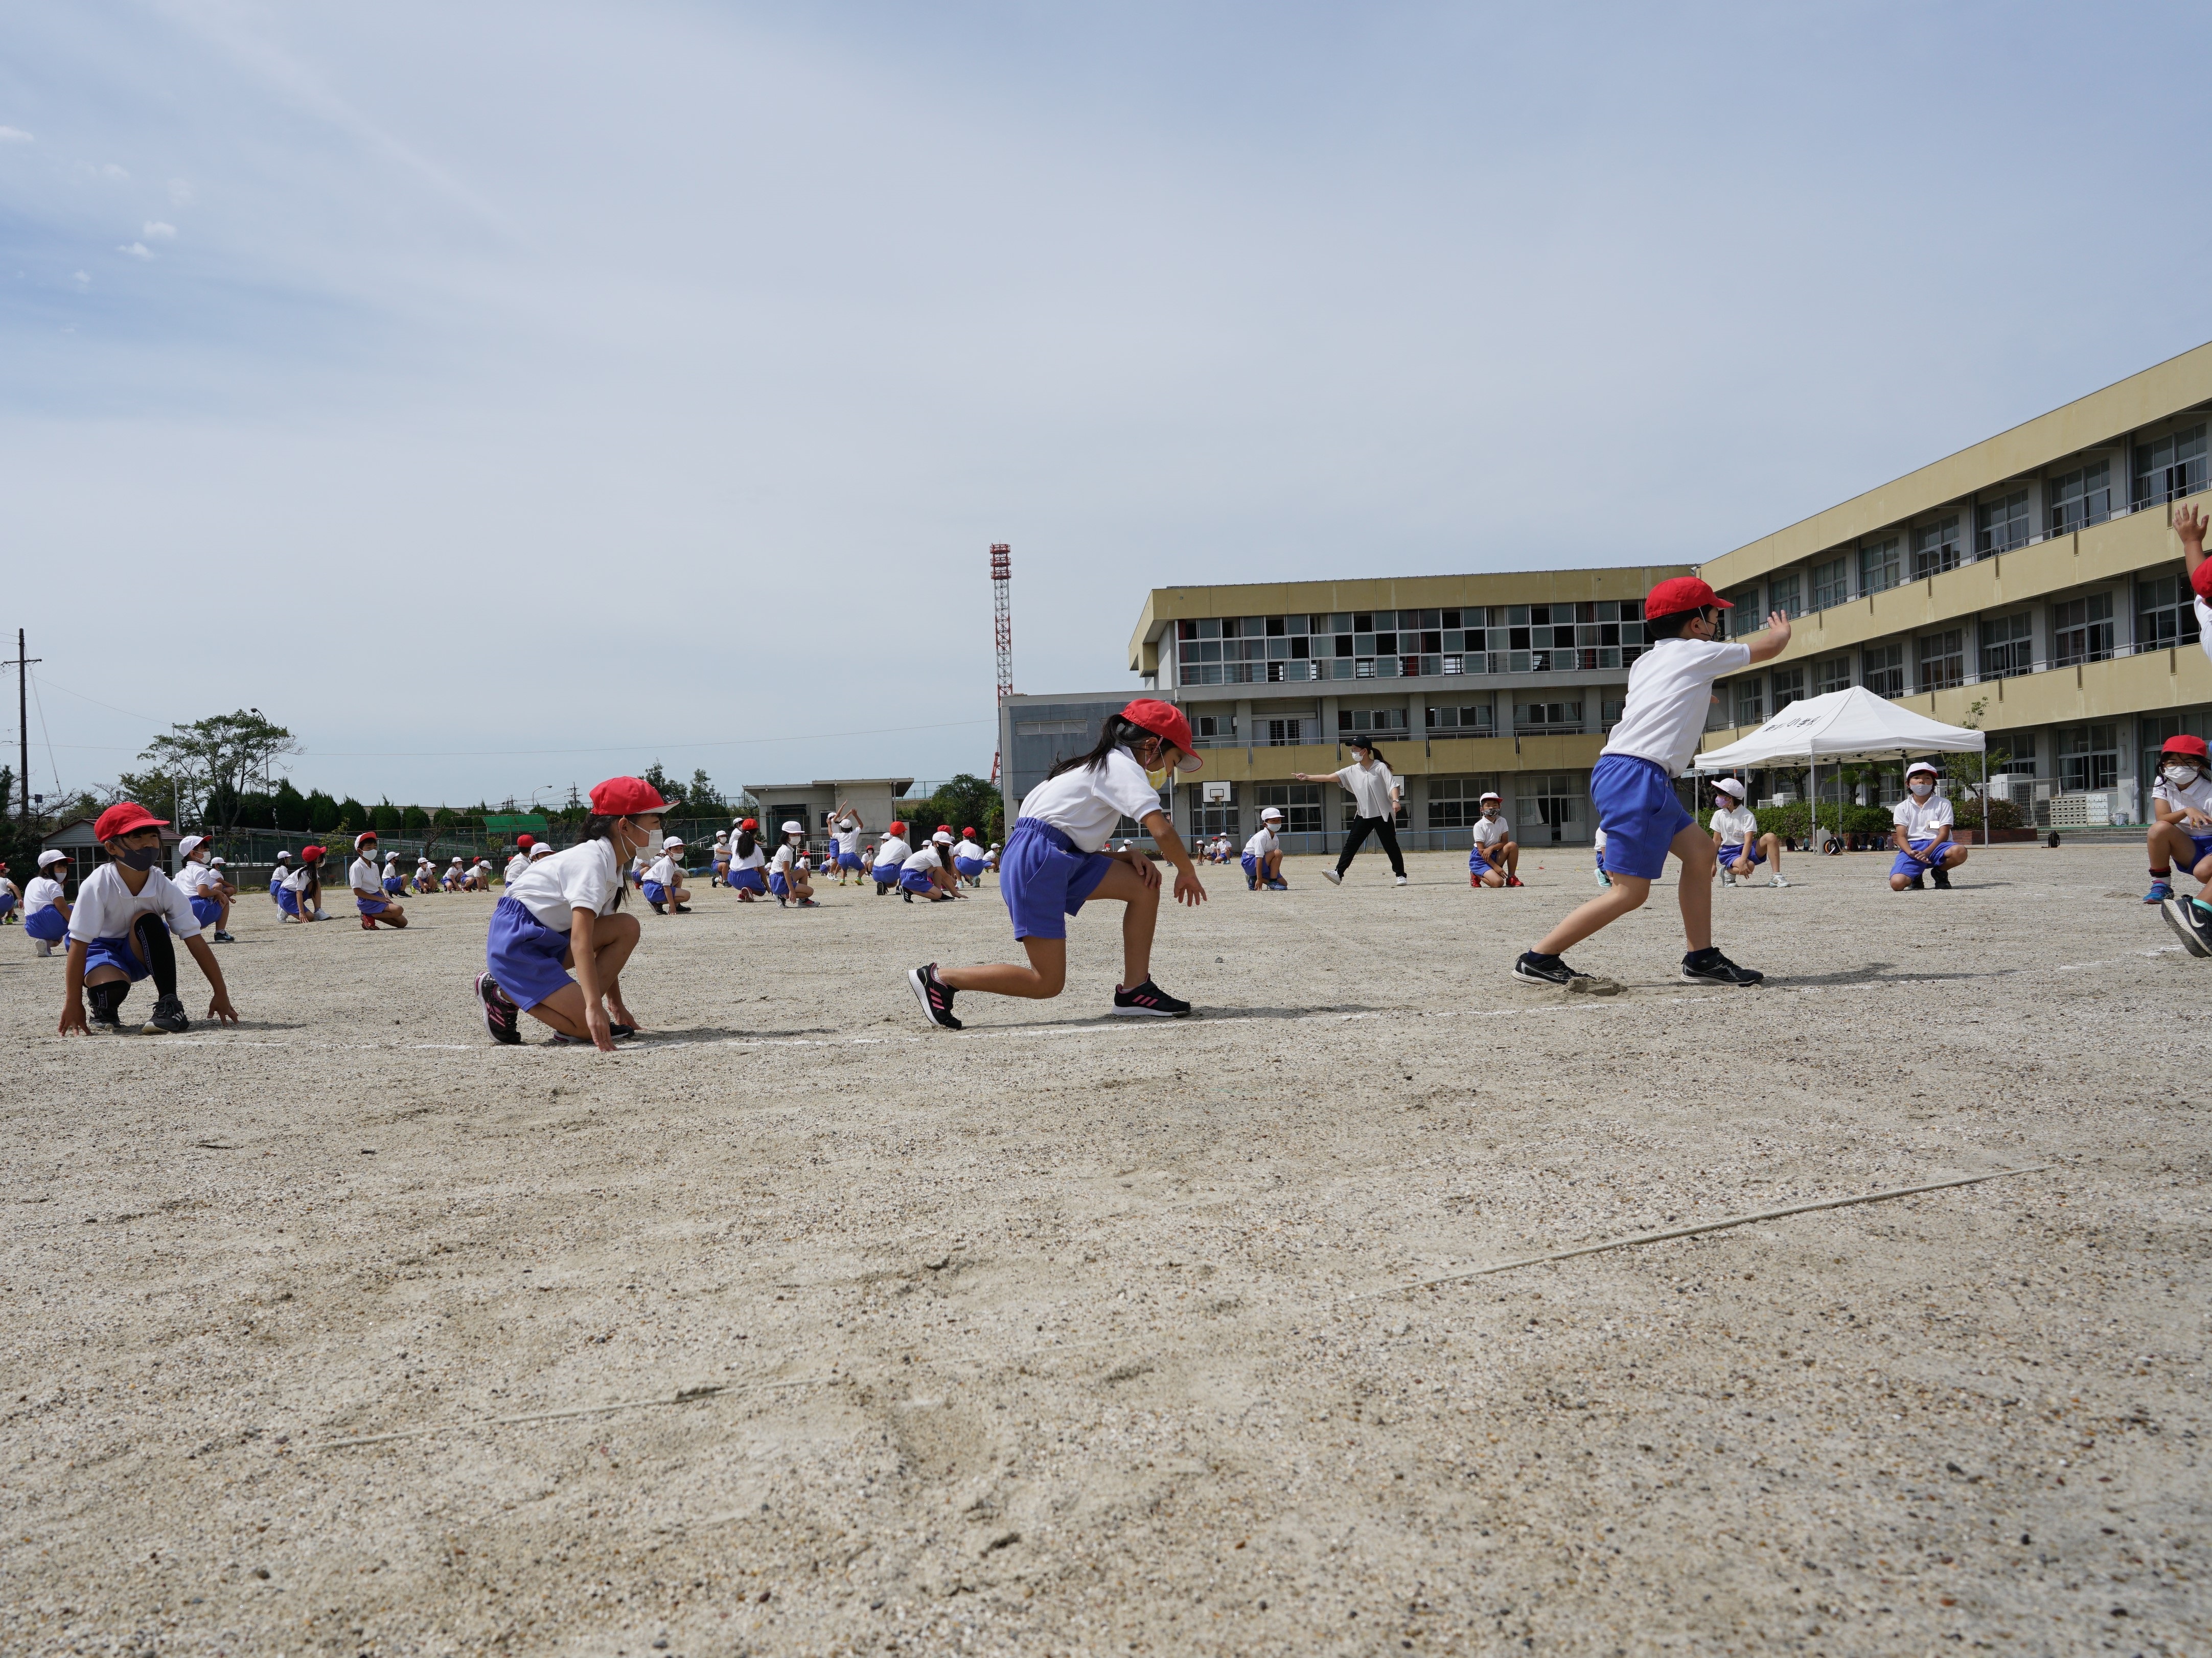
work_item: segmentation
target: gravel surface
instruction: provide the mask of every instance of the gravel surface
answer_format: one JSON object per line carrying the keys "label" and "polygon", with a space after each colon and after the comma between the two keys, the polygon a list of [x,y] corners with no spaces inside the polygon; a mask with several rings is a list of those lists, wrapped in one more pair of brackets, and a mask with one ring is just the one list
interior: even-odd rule
{"label": "gravel surface", "polygon": [[[649,1033],[619,1054],[490,1044],[470,999],[489,901],[420,898],[406,933],[284,926],[250,893],[222,957],[246,1024],[168,1038],[56,1039],[62,964],[0,932],[7,1066],[0,1651],[234,1654],[990,1652],[2200,1653],[2212,1649],[2205,1413],[2206,1102],[2194,1046],[2212,979],[2142,903],[2139,848],[1978,851],[1954,892],[1890,896],[1876,856],[1791,861],[1795,887],[1718,892],[1719,942],[1771,982],[1726,993],[1681,983],[1672,891],[1572,957],[1627,987],[1603,1000],[1511,983],[1512,956],[1592,888],[1587,853],[1530,857],[1527,890],[1470,892],[1462,857],[1417,856],[1405,890],[1369,855],[1340,890],[1292,859],[1289,894],[1252,896],[1224,869],[1206,909],[1164,916],[1157,976],[1205,1015],[1177,1024],[1100,1017],[1118,967],[1116,906],[1074,921],[1069,993],[1046,1005],[962,998],[963,1034],[925,1028],[901,971],[1011,952],[995,895],[937,910],[834,888],[805,914],[700,892],[695,915],[653,917],[626,987]],[[1974,1172],[2042,1171],[1410,1291],[1416,1281],[1587,1242]]]}

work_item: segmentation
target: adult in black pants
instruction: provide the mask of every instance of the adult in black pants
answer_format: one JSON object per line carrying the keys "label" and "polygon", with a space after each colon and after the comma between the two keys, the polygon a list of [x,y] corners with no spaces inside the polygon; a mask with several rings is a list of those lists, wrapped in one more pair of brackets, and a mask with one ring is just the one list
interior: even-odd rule
{"label": "adult in black pants", "polygon": [[1395,816],[1401,799],[1401,788],[1370,738],[1358,735],[1350,740],[1356,762],[1329,774],[1297,774],[1298,781],[1337,781],[1353,795],[1356,805],[1355,823],[1334,870],[1322,872],[1334,884],[1340,884],[1356,853],[1371,833],[1379,839],[1390,861],[1396,886],[1407,884],[1402,854],[1395,834]]}

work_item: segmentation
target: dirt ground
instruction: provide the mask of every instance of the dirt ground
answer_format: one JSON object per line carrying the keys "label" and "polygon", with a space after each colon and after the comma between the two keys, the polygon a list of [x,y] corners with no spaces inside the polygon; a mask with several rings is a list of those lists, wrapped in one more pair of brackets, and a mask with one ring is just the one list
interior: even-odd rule
{"label": "dirt ground", "polygon": [[[1456,1653],[2202,1653],[2212,1649],[2212,1482],[2206,1478],[2207,992],[2212,979],[2142,903],[2139,848],[1981,851],[1952,891],[1890,896],[1875,855],[1792,862],[1793,887],[1719,892],[1719,942],[1770,982],[1726,993],[1680,983],[1674,890],[1573,957],[1629,987],[1604,1000],[1515,985],[1511,957],[1592,885],[1587,852],[1531,857],[1527,890],[1471,893],[1461,855],[1419,857],[1402,891],[1370,854],[1340,890],[1293,859],[1291,893],[1254,896],[1219,870],[1206,908],[1164,917],[1157,976],[1204,1014],[1178,1024],[1100,1017],[1119,966],[1114,906],[1074,921],[1070,992],[1056,1005],[962,999],[963,1034],[924,1027],[901,971],[1011,952],[996,896],[936,910],[835,889],[806,914],[699,892],[692,916],[653,918],[625,986],[649,1033],[618,1054],[489,1042],[471,1002],[489,901],[427,897],[406,933],[285,926],[250,892],[222,958],[245,1025],[174,1038],[56,1039],[61,965],[0,932],[6,1143],[0,1651],[140,1654]],[[2007,1168],[2040,1172],[1409,1291],[1418,1280],[1636,1231]]]}

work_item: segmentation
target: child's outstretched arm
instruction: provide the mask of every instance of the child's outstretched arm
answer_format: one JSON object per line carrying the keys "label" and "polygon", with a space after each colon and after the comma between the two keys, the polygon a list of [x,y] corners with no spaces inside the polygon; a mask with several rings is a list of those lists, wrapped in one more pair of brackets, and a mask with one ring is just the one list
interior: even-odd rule
{"label": "child's outstretched arm", "polygon": [[1769,613],[1765,629],[1749,642],[1750,659],[1754,664],[1771,659],[1788,647],[1791,637],[1791,627],[1789,616],[1779,610]]}
{"label": "child's outstretched arm", "polygon": [[[1177,872],[1173,893],[1177,901],[1190,906],[1206,902],[1206,893],[1187,849],[1164,812],[1147,813],[1142,826]],[[1144,871],[1149,871],[1149,860],[1133,852],[1129,855]]]}

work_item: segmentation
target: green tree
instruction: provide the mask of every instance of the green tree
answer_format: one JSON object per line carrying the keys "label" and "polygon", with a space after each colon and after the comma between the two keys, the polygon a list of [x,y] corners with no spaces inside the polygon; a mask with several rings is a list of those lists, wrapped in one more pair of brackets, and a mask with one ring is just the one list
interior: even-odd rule
{"label": "green tree", "polygon": [[340,822],[340,811],[337,802],[324,790],[317,789],[307,796],[310,830],[319,834],[326,833],[336,829]]}
{"label": "green tree", "polygon": [[672,806],[681,807],[685,804],[684,786],[668,779],[659,761],[656,759],[642,775],[642,780],[649,784]]}
{"label": "green tree", "polygon": [[986,842],[1003,839],[1003,806],[1000,791],[985,779],[963,772],[941,786],[929,799],[925,811],[930,818],[928,828],[933,830],[938,823],[949,823],[956,835],[967,827],[974,827]]}
{"label": "green tree", "polygon": [[369,809],[355,797],[349,796],[339,803],[339,826],[359,832],[371,826],[371,817]]}
{"label": "green tree", "polygon": [[373,811],[373,826],[381,840],[397,838],[403,833],[404,813],[386,798]]}
{"label": "green tree", "polygon": [[405,807],[402,815],[402,834],[410,837],[420,837],[427,833],[430,826],[431,814],[417,805]]}
{"label": "green tree", "polygon": [[159,767],[142,773],[122,773],[114,789],[118,799],[138,802],[160,817],[168,817],[180,825],[208,821],[197,793],[199,783]]}
{"label": "green tree", "polygon": [[696,768],[684,793],[685,804],[696,814],[720,815],[726,808],[726,803],[703,768]]}
{"label": "green tree", "polygon": [[[179,780],[192,799],[218,803],[233,811],[248,780],[264,773],[275,758],[298,752],[301,745],[288,730],[251,711],[242,710],[173,726],[169,734],[155,738],[141,756],[163,773]],[[233,817],[220,823],[224,829],[234,829],[237,820]]]}
{"label": "green tree", "polygon": [[271,812],[276,829],[289,833],[306,833],[313,829],[312,816],[307,798],[301,795],[289,779],[281,780],[271,802]]}

